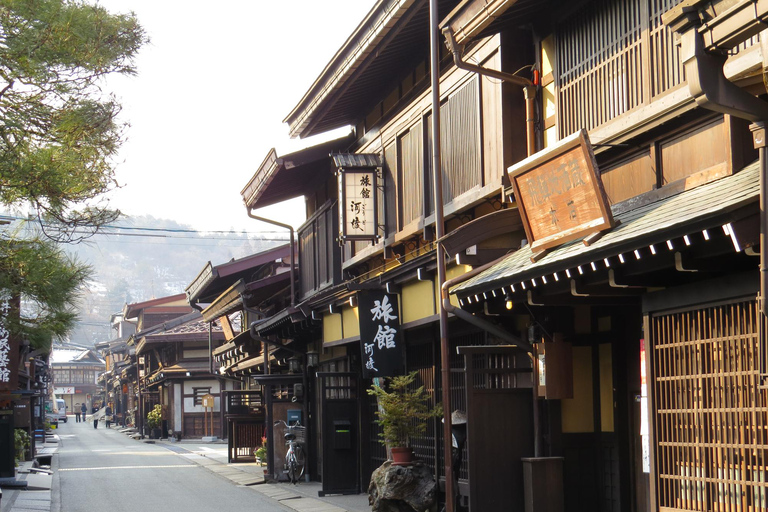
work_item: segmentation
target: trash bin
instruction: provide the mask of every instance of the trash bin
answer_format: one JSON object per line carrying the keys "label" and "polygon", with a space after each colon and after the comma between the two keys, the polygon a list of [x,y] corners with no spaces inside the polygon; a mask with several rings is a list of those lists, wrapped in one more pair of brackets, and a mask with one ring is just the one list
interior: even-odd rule
{"label": "trash bin", "polygon": [[538,457],[534,458],[522,458],[523,465],[525,512],[563,512],[564,508],[563,473],[563,457]]}

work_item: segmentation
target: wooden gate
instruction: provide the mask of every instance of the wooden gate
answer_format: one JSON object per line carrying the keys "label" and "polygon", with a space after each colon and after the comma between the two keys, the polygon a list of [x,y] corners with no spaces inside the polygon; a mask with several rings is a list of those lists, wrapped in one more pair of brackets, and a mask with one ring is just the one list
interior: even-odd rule
{"label": "wooden gate", "polygon": [[465,360],[467,404],[467,441],[469,464],[470,510],[475,511],[505,510],[522,512],[524,508],[523,465],[521,458],[534,456],[532,367],[528,355],[516,347],[508,346],[474,346],[457,348]]}
{"label": "wooden gate", "polygon": [[265,427],[266,418],[263,403],[263,398],[260,390],[238,390],[226,392],[226,412],[228,435],[228,462],[232,463],[245,462],[255,462],[255,449],[261,445],[266,434]]}
{"label": "wooden gate", "polygon": [[654,458],[655,473],[653,480],[658,509],[672,511],[768,511],[768,399],[760,378],[757,301],[751,299],[718,304],[703,308],[657,314],[650,317],[652,409],[654,442],[651,446]]}

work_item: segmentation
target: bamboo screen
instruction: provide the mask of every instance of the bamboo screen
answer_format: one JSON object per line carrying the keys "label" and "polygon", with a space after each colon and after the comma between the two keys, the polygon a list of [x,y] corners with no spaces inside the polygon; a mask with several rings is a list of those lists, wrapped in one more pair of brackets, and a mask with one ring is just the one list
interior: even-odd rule
{"label": "bamboo screen", "polygon": [[402,222],[400,228],[415,220],[420,219],[424,214],[423,192],[424,188],[424,175],[423,128],[420,121],[399,138],[399,142],[401,197],[401,214]]}
{"label": "bamboo screen", "polygon": [[751,300],[692,311],[664,315],[651,318],[653,384],[656,482],[659,510],[747,512],[768,510],[768,409],[765,389],[760,389],[757,312],[756,301]]}

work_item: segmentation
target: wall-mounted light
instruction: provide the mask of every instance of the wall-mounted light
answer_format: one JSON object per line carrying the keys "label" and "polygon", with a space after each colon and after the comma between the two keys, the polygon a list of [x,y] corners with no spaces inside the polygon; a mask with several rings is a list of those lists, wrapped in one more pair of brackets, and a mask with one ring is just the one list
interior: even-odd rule
{"label": "wall-mounted light", "polygon": [[329,304],[329,312],[330,314],[334,314],[338,313],[338,307],[334,304]]}
{"label": "wall-mounted light", "polygon": [[350,296],[348,300],[349,306],[353,308],[357,307],[357,297],[355,296]]}
{"label": "wall-mounted light", "polygon": [[400,287],[393,282],[390,281],[385,284],[387,294],[395,294],[399,293],[400,289]]}
{"label": "wall-mounted light", "polygon": [[512,310],[514,306],[514,304],[511,296],[507,295],[504,299],[505,303],[505,309],[508,310]]}
{"label": "wall-mounted light", "polygon": [[298,357],[295,356],[288,359],[289,372],[292,373],[298,373],[300,370],[300,361]]}
{"label": "wall-mounted light", "polygon": [[317,367],[319,364],[319,353],[315,351],[309,351],[306,353],[307,361],[307,366],[310,367]]}

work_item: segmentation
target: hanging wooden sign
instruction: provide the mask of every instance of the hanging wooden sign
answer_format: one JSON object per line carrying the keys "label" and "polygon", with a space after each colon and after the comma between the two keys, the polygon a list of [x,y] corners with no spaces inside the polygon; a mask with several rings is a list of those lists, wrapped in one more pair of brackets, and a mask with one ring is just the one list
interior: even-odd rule
{"label": "hanging wooden sign", "polygon": [[377,174],[376,169],[341,168],[339,174],[340,236],[342,241],[355,240],[376,240],[378,227],[377,210]]}
{"label": "hanging wooden sign", "polygon": [[555,146],[538,153],[508,169],[511,186],[504,191],[507,196],[514,193],[532,251],[543,251],[615,226],[586,130],[582,130],[568,137]]}

